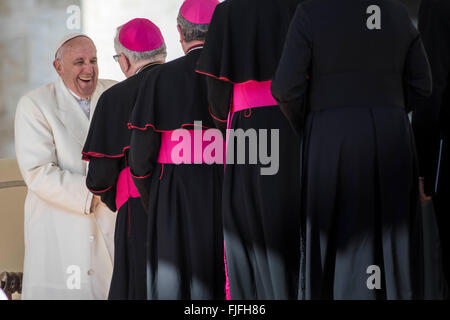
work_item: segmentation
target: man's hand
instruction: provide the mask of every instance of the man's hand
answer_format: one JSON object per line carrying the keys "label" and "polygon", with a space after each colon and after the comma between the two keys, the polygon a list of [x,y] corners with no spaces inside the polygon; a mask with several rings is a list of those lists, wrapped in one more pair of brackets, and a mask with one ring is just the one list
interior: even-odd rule
{"label": "man's hand", "polygon": [[420,199],[422,204],[425,204],[433,198],[431,196],[427,196],[424,191],[424,179],[421,177],[419,177],[419,181]]}
{"label": "man's hand", "polygon": [[97,195],[93,195],[93,197],[92,199],[90,211],[91,213],[95,211],[98,205],[104,205],[101,200],[101,197]]}

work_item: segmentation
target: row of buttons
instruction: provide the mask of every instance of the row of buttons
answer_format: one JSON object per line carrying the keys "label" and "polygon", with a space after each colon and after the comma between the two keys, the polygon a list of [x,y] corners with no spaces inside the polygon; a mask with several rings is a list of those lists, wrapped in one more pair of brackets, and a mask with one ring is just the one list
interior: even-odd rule
{"label": "row of buttons", "polygon": [[[89,236],[89,242],[92,243],[94,242],[95,238],[95,237],[96,236],[93,235]],[[95,273],[93,269],[89,269],[87,273],[88,275],[89,276],[95,275],[93,274]]]}

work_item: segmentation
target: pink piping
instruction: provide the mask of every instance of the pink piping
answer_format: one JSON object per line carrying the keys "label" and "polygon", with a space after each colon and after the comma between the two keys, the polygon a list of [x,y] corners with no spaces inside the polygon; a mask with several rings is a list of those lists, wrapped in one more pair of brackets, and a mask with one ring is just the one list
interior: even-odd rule
{"label": "pink piping", "polygon": [[108,155],[100,153],[92,152],[82,152],[83,156],[83,160],[88,161],[89,161],[89,157],[104,158],[102,157],[117,158],[125,156],[125,151],[129,149],[130,147],[131,146],[127,146],[125,147],[124,147],[121,154],[117,155]]}
{"label": "pink piping", "polygon": [[[162,132],[170,132],[174,130],[159,130],[152,124],[147,124],[143,127],[134,126],[132,123],[128,123],[128,128],[131,129],[135,129],[145,131],[149,127],[154,128],[152,129],[156,132],[164,133]],[[201,126],[194,124],[183,124],[179,127],[182,128],[189,126],[196,127],[200,127],[204,129],[212,129],[210,128],[205,126]]]}
{"label": "pink piping", "polygon": [[136,176],[131,173],[131,170],[130,172],[132,177],[138,179],[143,179],[148,178],[151,174],[151,172],[148,174],[144,176]]}
{"label": "pink piping", "polygon": [[[239,84],[235,82],[234,82],[227,78],[222,76],[218,76],[201,71],[197,69],[197,70],[194,71],[197,72],[197,73],[212,77],[217,79],[220,80],[232,83],[233,84]],[[255,81],[257,80],[248,80],[246,81],[238,83],[240,84],[244,84],[250,82]],[[306,79],[309,80],[310,78],[310,76],[308,75],[306,75]]]}
{"label": "pink piping", "polygon": [[162,163],[162,168],[159,180],[162,180],[163,175],[164,171],[164,163]]}
{"label": "pink piping", "polygon": [[214,115],[209,108],[209,112],[213,119],[214,119],[220,122],[225,122],[226,124],[227,120],[225,118],[224,120],[219,118],[215,116]]}
{"label": "pink piping", "polygon": [[226,281],[225,286],[226,300],[231,300],[230,290],[229,281],[227,266],[227,262],[225,248],[225,240],[224,243],[224,261],[225,271]]}
{"label": "pink piping", "polygon": [[111,186],[106,189],[101,191],[96,191],[89,189],[91,192],[92,193],[96,194],[101,193],[103,193],[111,189],[113,187]]}

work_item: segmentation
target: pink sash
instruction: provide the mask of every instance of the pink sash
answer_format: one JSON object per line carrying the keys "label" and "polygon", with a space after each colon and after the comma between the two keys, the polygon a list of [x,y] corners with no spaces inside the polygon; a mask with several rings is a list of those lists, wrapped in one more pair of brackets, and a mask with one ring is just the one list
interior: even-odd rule
{"label": "pink sash", "polygon": [[[178,141],[172,141],[172,135],[175,131],[162,132],[160,150],[157,162],[163,164],[175,164],[176,159],[172,159],[172,150],[178,146],[181,153],[186,151],[191,153],[189,159],[182,158],[188,160],[180,163],[193,164],[197,164],[214,163],[223,164],[225,155],[223,139],[220,136],[220,141],[216,142],[213,137],[211,141],[203,141],[206,130],[186,130],[183,132],[189,132],[190,139],[187,141],[181,139]],[[116,205],[118,210],[130,198],[136,198],[140,197],[139,193],[133,182],[130,168],[128,167],[121,171],[118,179],[116,193]],[[220,143],[220,147],[222,149],[217,156],[214,153],[214,158],[209,157],[209,152],[205,152],[210,143]],[[184,146],[181,152],[180,143]],[[219,159],[219,161],[214,161],[215,159]]]}
{"label": "pink sash", "polygon": [[[253,108],[269,106],[277,106],[278,104],[271,94],[271,81],[257,82],[259,81],[249,81],[247,82],[238,84],[234,84],[233,91],[233,97],[231,109],[228,115],[227,122],[227,129],[231,129],[231,124],[234,113],[244,110]],[[226,282],[225,287],[226,300],[231,300],[227,263],[225,245],[224,246],[224,258]],[[229,136],[227,130],[226,145],[228,144]]]}
{"label": "pink sash", "polygon": [[239,84],[235,84],[233,90],[233,97],[232,112],[234,113],[242,110],[259,107],[272,106],[277,106],[278,104],[271,94],[271,81],[258,82],[256,81],[251,81]]}
{"label": "pink sash", "polygon": [[[261,107],[272,106],[278,106],[278,104],[271,94],[271,81],[267,81],[259,82],[254,80],[243,83],[234,84],[233,89],[233,95],[232,104],[228,115],[227,122],[227,129],[231,129],[231,125],[234,113],[244,110]],[[228,145],[229,136],[227,130],[226,143]]]}
{"label": "pink sash", "polygon": [[128,201],[129,198],[136,198],[140,197],[139,193],[132,180],[131,172],[129,167],[122,170],[119,176],[117,184],[116,195],[116,206],[118,210],[124,203]]}
{"label": "pink sash", "polygon": [[[189,140],[186,141],[187,138],[181,138],[179,134],[178,139],[174,134],[177,130],[173,131],[161,132],[161,144],[157,163],[165,164],[173,164],[177,163],[190,164],[199,164],[212,163],[223,164],[225,155],[224,148],[225,148],[222,137],[220,137],[220,141],[215,141],[214,138],[210,141],[202,141],[207,130],[184,130],[184,132],[189,132]],[[220,143],[222,150],[218,156],[214,155],[213,160],[209,156],[209,152],[206,147],[213,143]],[[176,154],[180,159],[172,159],[173,154],[172,153]],[[191,154],[184,157],[183,152],[188,152]],[[213,161],[215,157],[219,161]],[[177,141],[172,141],[172,137],[176,140]],[[178,151],[173,149],[178,148]],[[182,162],[179,161],[182,157]]]}

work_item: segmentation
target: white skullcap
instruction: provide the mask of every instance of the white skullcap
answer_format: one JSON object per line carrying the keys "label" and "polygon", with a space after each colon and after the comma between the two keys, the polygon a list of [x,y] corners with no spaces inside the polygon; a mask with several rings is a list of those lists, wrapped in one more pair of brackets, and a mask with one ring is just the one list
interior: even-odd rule
{"label": "white skullcap", "polygon": [[57,43],[54,53],[55,57],[56,57],[58,50],[67,42],[75,38],[80,37],[85,37],[91,40],[92,42],[92,39],[88,36],[86,34],[80,33],[71,33],[66,35]]}

